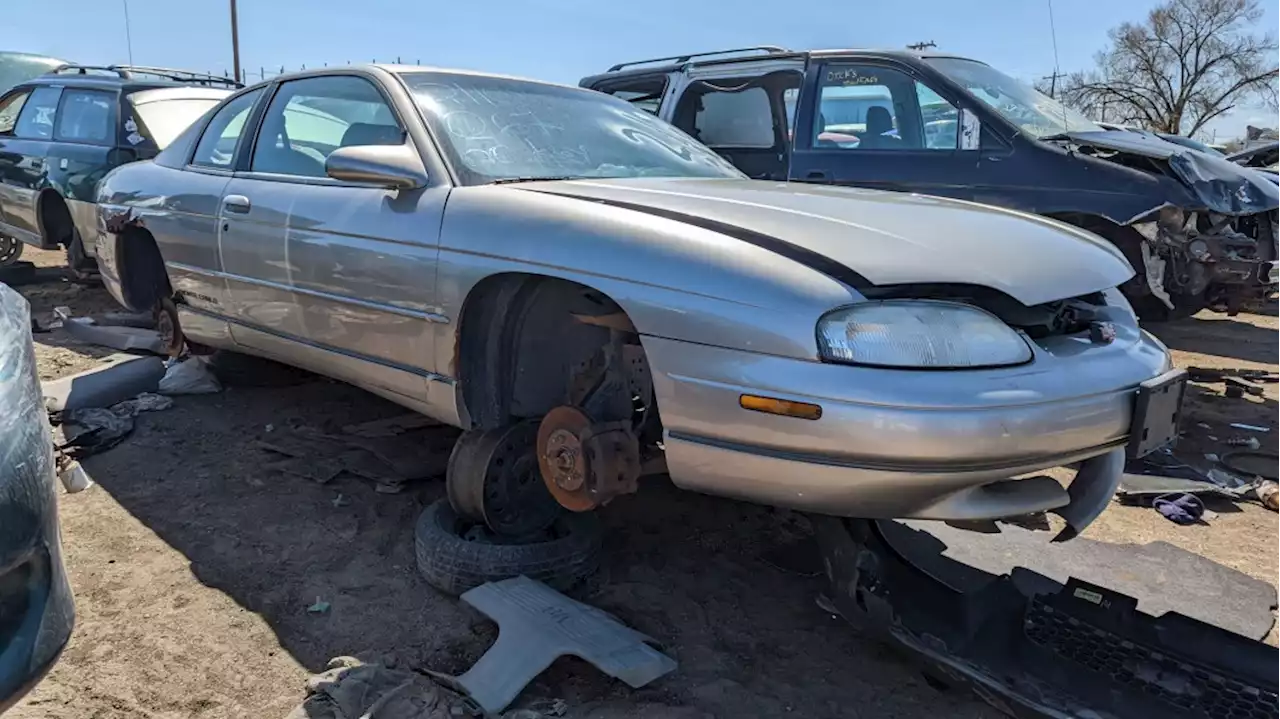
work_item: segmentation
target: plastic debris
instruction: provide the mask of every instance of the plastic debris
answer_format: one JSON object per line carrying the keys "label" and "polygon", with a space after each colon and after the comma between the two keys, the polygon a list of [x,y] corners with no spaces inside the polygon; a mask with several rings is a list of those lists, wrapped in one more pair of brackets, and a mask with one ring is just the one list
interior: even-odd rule
{"label": "plastic debris", "polygon": [[1261,433],[1266,433],[1270,431],[1269,427],[1258,426],[1241,423],[1232,423],[1229,425],[1233,428],[1250,431],[1253,431]]}
{"label": "plastic debris", "polygon": [[44,397],[45,409],[55,411],[95,407],[107,407],[145,392],[155,392],[165,372],[164,362],[158,357],[142,357],[125,354],[116,354],[106,358],[102,365],[69,377],[41,383],[41,392]]}
{"label": "plastic debris", "polygon": [[1204,458],[1210,462],[1215,463],[1219,462],[1220,456],[1214,453],[1206,453]]}
{"label": "plastic debris", "polygon": [[331,606],[329,602],[323,600],[318,596],[315,603],[307,607],[307,612],[313,614],[320,614],[327,613]]}
{"label": "plastic debris", "polygon": [[650,646],[654,640],[626,626],[606,612],[571,599],[535,580],[521,576],[497,582],[491,582],[470,590],[461,596],[462,600],[493,619],[499,626],[498,640],[467,672],[457,677],[431,672],[433,677],[463,691],[486,712],[499,712],[509,705],[526,685],[561,656],[570,655],[578,657],[634,688],[641,687],[678,668],[674,660]]}
{"label": "plastic debris", "polygon": [[166,365],[165,373],[158,383],[158,390],[161,394],[172,395],[185,395],[208,394],[220,392],[222,388],[221,384],[199,357],[190,357],[185,359],[170,360]]}
{"label": "plastic debris", "polygon": [[1226,445],[1234,447],[1244,447],[1249,449],[1256,450],[1260,448],[1260,443],[1256,437],[1249,437],[1247,438],[1231,438],[1227,440]]}
{"label": "plastic debris", "polygon": [[165,345],[158,332],[154,330],[127,326],[99,325],[90,317],[68,317],[63,320],[63,330],[75,339],[92,344],[110,347],[124,351],[135,351],[140,350],[159,355],[165,354]]}

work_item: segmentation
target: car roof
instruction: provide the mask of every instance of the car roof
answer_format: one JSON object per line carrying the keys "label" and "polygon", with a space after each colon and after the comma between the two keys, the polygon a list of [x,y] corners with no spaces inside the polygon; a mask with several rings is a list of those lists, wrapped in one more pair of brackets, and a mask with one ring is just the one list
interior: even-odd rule
{"label": "car roof", "polygon": [[828,59],[846,57],[889,59],[910,62],[924,59],[941,58],[958,59],[980,62],[971,58],[945,53],[916,51],[912,50],[864,48],[860,49],[840,48],[795,51],[783,47],[766,45],[754,47],[697,53],[620,63],[611,67],[605,72],[583,78],[580,85],[589,85],[599,81],[676,71],[689,67],[700,67],[724,64],[745,64],[753,62],[770,62],[782,59]]}
{"label": "car roof", "polygon": [[139,89],[195,87],[232,89],[243,86],[230,78],[182,70],[128,65],[93,66],[70,64],[64,64],[20,84],[27,85],[58,85],[62,86],[128,90]]}
{"label": "car roof", "polygon": [[265,81],[257,83],[250,87],[259,87],[275,82],[283,82],[300,78],[340,74],[344,71],[353,71],[359,73],[367,73],[371,71],[378,71],[401,75],[421,73],[435,73],[453,75],[494,78],[581,91],[581,87],[537,79],[503,74],[463,69],[432,66],[382,63],[322,67],[304,70],[273,77]]}

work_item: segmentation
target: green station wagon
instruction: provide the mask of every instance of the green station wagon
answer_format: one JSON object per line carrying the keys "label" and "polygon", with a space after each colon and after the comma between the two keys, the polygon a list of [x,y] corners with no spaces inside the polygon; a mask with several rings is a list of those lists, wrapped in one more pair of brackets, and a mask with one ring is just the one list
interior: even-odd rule
{"label": "green station wagon", "polygon": [[98,67],[65,65],[16,85],[0,95],[0,265],[11,264],[19,259],[24,243],[45,249],[65,248],[73,277],[84,277],[96,271],[91,243],[97,233],[94,200],[99,180],[110,170],[125,163],[152,158],[183,130],[239,85],[230,79],[166,69],[131,66]]}

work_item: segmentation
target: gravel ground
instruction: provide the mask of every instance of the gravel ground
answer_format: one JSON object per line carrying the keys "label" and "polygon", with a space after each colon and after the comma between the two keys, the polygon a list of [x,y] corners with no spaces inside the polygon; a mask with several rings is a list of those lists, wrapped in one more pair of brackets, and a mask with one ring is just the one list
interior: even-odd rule
{"label": "gravel ground", "polygon": [[[464,605],[430,590],[415,572],[412,548],[413,522],[423,507],[443,495],[443,482],[426,482],[394,495],[376,493],[369,483],[343,476],[325,485],[264,470],[262,453],[250,446],[270,425],[330,427],[399,413],[398,409],[346,385],[322,381],[282,389],[235,388],[215,396],[181,398],[173,409],[144,417],[126,443],[85,463],[97,486],[79,494],[60,496],[65,558],[77,596],[78,624],[69,647],[48,678],[7,716],[17,719],[282,717],[301,700],[305,678],[338,654],[444,671],[459,671],[482,654],[496,636],[495,627]],[[814,606],[820,580],[785,572],[762,560],[764,553],[803,534],[804,520],[793,513],[676,491],[667,482],[647,480],[641,494],[619,499],[601,513],[607,526],[607,564],[584,598],[662,641],[681,666],[675,673],[641,690],[630,690],[575,659],[560,660],[525,691],[524,699],[563,698],[572,717],[802,716],[807,717],[995,717],[995,711],[964,695],[934,691],[909,665]],[[1207,525],[1177,527],[1151,510],[1113,505],[1085,535],[1112,542],[1168,541],[1276,585],[1278,515],[1251,504],[1212,506],[1219,514]],[[1273,314],[1224,317],[1208,314],[1157,329],[1182,366],[1277,367],[1277,319]],[[1275,384],[1261,398],[1227,399],[1213,386],[1195,385],[1179,453],[1194,460],[1236,434],[1230,421],[1268,426],[1263,442],[1274,449],[1278,433]],[[42,323],[59,304],[85,315],[113,308],[102,289],[52,282],[23,288]],[[75,343],[57,330],[35,336],[41,376],[46,379],[82,371],[107,353]],[[332,605],[322,616],[305,611],[318,597]],[[41,266],[59,263],[53,253],[29,253]]]}

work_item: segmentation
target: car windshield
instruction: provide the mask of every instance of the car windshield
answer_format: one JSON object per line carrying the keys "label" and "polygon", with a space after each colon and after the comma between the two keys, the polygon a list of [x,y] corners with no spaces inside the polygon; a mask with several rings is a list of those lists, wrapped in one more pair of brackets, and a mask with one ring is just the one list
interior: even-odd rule
{"label": "car windshield", "polygon": [[[135,107],[146,130],[159,149],[163,150],[184,130],[211,108],[218,104],[220,98],[189,98],[158,100],[135,102]],[[131,135],[137,131],[126,129]]]}
{"label": "car windshield", "polygon": [[503,181],[575,178],[674,177],[745,177],[738,170],[687,134],[622,100],[585,90],[499,77],[427,72],[410,72],[400,75],[419,106],[423,116],[464,184],[472,185]]}
{"label": "car windshield", "polygon": [[1039,138],[1070,132],[1104,131],[1104,128],[1055,100],[983,63],[959,58],[928,58],[928,63],[953,81],[966,89],[996,112],[1032,136]]}

